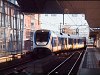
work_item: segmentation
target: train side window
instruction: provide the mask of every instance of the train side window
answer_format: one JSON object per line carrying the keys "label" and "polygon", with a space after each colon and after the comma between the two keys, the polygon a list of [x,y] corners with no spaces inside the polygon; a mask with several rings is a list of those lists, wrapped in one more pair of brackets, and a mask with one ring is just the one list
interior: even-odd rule
{"label": "train side window", "polygon": [[63,45],[67,44],[65,42],[65,38],[63,38]]}
{"label": "train side window", "polygon": [[80,38],[79,41],[80,45],[82,42]]}
{"label": "train side window", "polygon": [[58,37],[58,44],[60,47],[61,43],[61,39],[62,38]]}
{"label": "train side window", "polygon": [[53,47],[56,46],[57,46],[57,38],[55,37],[53,37],[52,42]]}
{"label": "train side window", "polygon": [[79,39],[78,43],[81,44],[82,44],[82,39]]}
{"label": "train side window", "polygon": [[76,39],[74,39],[74,44],[76,44]]}
{"label": "train side window", "polygon": [[73,43],[73,39],[69,38],[68,40],[68,44],[71,45]]}
{"label": "train side window", "polygon": [[61,38],[61,45],[63,45],[63,38]]}
{"label": "train side window", "polygon": [[80,44],[80,39],[78,39],[78,44]]}
{"label": "train side window", "polygon": [[64,38],[61,38],[61,44],[64,45]]}

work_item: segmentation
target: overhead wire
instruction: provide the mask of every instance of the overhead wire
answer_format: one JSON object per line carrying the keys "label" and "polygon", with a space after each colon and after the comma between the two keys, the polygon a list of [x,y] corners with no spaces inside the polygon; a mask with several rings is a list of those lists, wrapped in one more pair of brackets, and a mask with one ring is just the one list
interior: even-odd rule
{"label": "overhead wire", "polygon": [[[57,3],[63,11],[63,14],[65,14],[64,11],[64,9],[58,1],[59,0],[56,0]],[[67,11],[67,15],[76,26],[77,24],[73,21],[74,20],[70,18],[72,17],[70,17],[68,12]],[[70,25],[69,29],[71,27]]]}
{"label": "overhead wire", "polygon": [[[68,11],[67,13],[68,17],[69,17],[73,23],[77,26],[77,30],[82,24],[82,20],[78,17],[81,22],[81,25],[78,26],[71,17],[70,17]],[[57,3],[63,11],[64,14],[64,9],[61,5],[58,0],[56,0]],[[76,7],[73,7],[71,3],[68,1],[68,3],[71,7],[74,12],[76,11],[75,8]],[[70,25],[69,29],[71,27]]]}
{"label": "overhead wire", "polygon": [[[69,5],[71,6],[73,11],[75,12],[76,11],[74,6],[74,9],[72,5],[68,0]],[[81,19],[78,17],[81,22],[81,24],[80,26],[77,25],[77,28],[75,29],[79,29],[79,27],[81,26],[82,26],[82,19]],[[84,23],[84,25],[85,25],[85,24]],[[90,30],[90,27],[89,28]],[[84,28],[82,28],[82,29],[83,29]]]}
{"label": "overhead wire", "polygon": [[[71,6],[75,13],[75,9],[77,9],[75,7],[73,8],[72,4],[69,2],[68,2],[70,6]],[[82,20],[78,17],[81,22],[81,25],[76,28],[79,28],[82,24]]]}

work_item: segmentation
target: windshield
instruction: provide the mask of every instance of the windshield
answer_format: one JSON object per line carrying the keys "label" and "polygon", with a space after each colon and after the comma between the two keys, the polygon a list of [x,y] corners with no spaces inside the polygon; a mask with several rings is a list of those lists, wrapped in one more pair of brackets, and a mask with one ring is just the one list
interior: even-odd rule
{"label": "windshield", "polygon": [[39,45],[46,45],[48,43],[49,39],[49,32],[47,32],[37,31],[35,36],[36,40],[36,44]]}

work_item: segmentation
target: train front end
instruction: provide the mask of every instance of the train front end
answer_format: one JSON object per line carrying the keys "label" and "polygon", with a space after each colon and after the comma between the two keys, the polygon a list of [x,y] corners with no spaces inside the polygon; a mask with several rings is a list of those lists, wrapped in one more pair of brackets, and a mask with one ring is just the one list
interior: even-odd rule
{"label": "train front end", "polygon": [[34,35],[34,39],[33,48],[34,49],[33,52],[38,55],[47,55],[51,54],[51,51],[49,47],[51,46],[49,46],[50,38],[50,31],[48,30],[37,30]]}

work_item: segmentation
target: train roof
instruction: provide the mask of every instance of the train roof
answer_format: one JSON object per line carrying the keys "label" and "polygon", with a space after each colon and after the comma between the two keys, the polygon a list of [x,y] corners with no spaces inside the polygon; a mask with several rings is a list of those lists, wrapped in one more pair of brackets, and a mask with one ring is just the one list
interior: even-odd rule
{"label": "train roof", "polygon": [[61,35],[60,33],[60,36],[64,38],[68,38],[69,37],[68,34],[61,33],[63,34]]}
{"label": "train roof", "polygon": [[41,31],[50,32],[52,37],[56,37],[69,38],[74,38],[79,39],[83,39],[85,37],[79,37],[79,35],[68,34],[62,33],[61,33],[54,31],[46,29],[40,29],[35,31]]}
{"label": "train roof", "polygon": [[81,37],[78,35],[70,35],[70,38],[82,39],[85,39],[85,37]]}
{"label": "train roof", "polygon": [[58,36],[56,37],[61,37],[65,38],[69,37],[68,34],[56,32],[55,31],[51,31],[56,35]]}
{"label": "train roof", "polygon": [[70,38],[79,38],[79,36],[77,35],[70,35]]}
{"label": "train roof", "polygon": [[53,31],[51,31],[51,36],[56,37],[57,37],[57,34]]}
{"label": "train roof", "polygon": [[42,31],[49,32],[51,30],[45,29],[39,29],[35,31]]}

